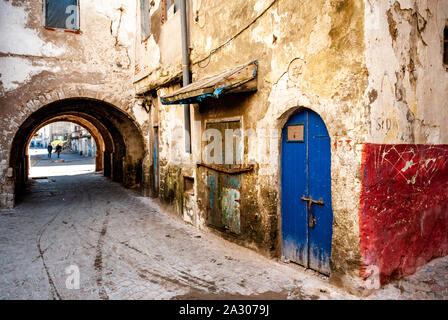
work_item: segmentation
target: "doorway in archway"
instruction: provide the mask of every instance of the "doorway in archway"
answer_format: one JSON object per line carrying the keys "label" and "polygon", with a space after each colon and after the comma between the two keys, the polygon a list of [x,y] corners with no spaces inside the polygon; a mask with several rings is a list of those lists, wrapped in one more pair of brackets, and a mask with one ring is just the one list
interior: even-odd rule
{"label": "doorway in archway", "polygon": [[[33,179],[39,179],[43,177],[58,176],[65,176],[91,173],[96,171],[95,161],[97,145],[101,145],[102,141],[94,141],[100,139],[93,135],[85,128],[73,122],[63,121],[57,121],[45,125],[38,130],[33,134],[28,148],[29,162],[29,177]],[[98,171],[102,170],[99,166]]]}

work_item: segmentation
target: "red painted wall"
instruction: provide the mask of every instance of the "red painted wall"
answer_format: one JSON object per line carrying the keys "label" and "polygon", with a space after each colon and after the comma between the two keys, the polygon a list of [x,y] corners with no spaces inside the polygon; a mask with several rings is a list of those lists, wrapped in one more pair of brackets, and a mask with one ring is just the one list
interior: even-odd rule
{"label": "red painted wall", "polygon": [[[414,273],[416,269],[432,259],[448,254],[448,145],[393,145],[365,144],[363,152],[363,182],[361,194],[360,213],[360,243],[363,266],[375,265],[379,268],[381,284],[394,278]],[[361,276],[365,277],[369,275],[363,275],[361,270]]]}

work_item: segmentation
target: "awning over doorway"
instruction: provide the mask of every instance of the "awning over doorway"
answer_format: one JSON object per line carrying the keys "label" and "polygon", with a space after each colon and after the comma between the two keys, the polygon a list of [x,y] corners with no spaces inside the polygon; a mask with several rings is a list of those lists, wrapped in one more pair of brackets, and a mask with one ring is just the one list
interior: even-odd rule
{"label": "awning over doorway", "polygon": [[246,92],[257,91],[257,76],[258,62],[256,60],[250,62],[228,70],[216,75],[199,80],[190,84],[162,97],[161,98],[161,102],[166,105],[171,104],[185,104],[198,103],[207,98],[219,98],[221,95],[229,93]]}

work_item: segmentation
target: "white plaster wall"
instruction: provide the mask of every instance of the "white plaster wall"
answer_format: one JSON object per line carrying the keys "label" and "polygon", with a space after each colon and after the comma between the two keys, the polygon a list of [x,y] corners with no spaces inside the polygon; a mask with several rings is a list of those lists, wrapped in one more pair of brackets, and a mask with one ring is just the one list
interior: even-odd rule
{"label": "white plaster wall", "polygon": [[[97,14],[102,15],[110,20],[111,20],[111,31],[117,38],[119,44],[128,47],[132,47],[134,43],[134,37],[136,29],[139,25],[136,21],[136,9],[135,0],[97,0],[93,1],[81,1],[86,3],[81,8],[81,10],[95,10]],[[120,20],[120,15],[122,16]]]}
{"label": "white plaster wall", "polygon": [[[443,30],[448,21],[448,0],[383,0],[379,1],[365,0],[365,19],[366,63],[369,73],[370,118],[369,129],[369,142],[378,143],[409,143],[442,144],[448,143],[448,111],[448,72],[442,61],[442,50]],[[390,29],[397,29],[394,41]]]}
{"label": "white plaster wall", "polygon": [[13,6],[11,2],[0,1],[0,52],[6,55],[12,54],[16,56],[11,57],[5,56],[0,56],[0,81],[3,87],[4,92],[10,91],[18,88],[20,84],[31,80],[31,77],[45,70],[56,72],[61,69],[57,67],[52,67],[41,61],[34,62],[29,60],[26,56],[52,57],[58,57],[67,50],[63,47],[58,47],[50,42],[46,42],[40,38],[37,31],[26,27],[29,21],[28,11],[30,6],[26,2],[22,7]]}
{"label": "white plaster wall", "polygon": [[[30,81],[32,77],[46,70],[52,73],[65,72],[93,72],[104,73],[105,68],[101,63],[116,63],[117,59],[113,55],[123,56],[118,59],[120,64],[127,68],[131,66],[133,57],[134,37],[136,26],[136,18],[135,0],[112,0],[80,1],[80,24],[81,34],[76,35],[60,31],[45,31],[40,0],[38,6],[32,2],[21,2],[19,6],[10,1],[0,0],[0,80],[3,87],[1,91],[5,93],[16,89]],[[106,30],[102,25],[105,19],[110,21]],[[99,35],[106,33],[111,35],[111,39]],[[116,52],[111,52],[111,47],[119,48]],[[71,64],[75,61],[76,67]]]}
{"label": "white plaster wall", "polygon": [[25,2],[20,6],[13,6],[12,2],[3,0],[0,3],[0,52],[7,53],[37,56],[56,57],[65,52],[66,48],[55,46],[52,42],[47,42],[40,38],[37,30],[28,28],[27,25],[29,22],[29,10],[30,4]]}
{"label": "white plaster wall", "polygon": [[5,91],[10,91],[16,89],[23,83],[30,81],[33,75],[39,74],[41,72],[45,70],[55,72],[61,71],[59,67],[52,67],[47,65],[43,62],[39,62],[33,63],[27,59],[16,57],[0,57],[0,80]]}

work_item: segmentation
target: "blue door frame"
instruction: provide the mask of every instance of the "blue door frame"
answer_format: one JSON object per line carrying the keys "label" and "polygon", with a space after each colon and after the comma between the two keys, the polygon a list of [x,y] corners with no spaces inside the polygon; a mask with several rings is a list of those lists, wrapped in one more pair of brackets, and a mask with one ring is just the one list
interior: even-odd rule
{"label": "blue door frame", "polygon": [[306,109],[291,117],[283,128],[282,135],[281,175],[282,205],[282,254],[285,259],[315,270],[326,275],[330,275],[331,241],[332,237],[333,217],[331,202],[331,147],[330,138],[324,122],[316,112]]}

